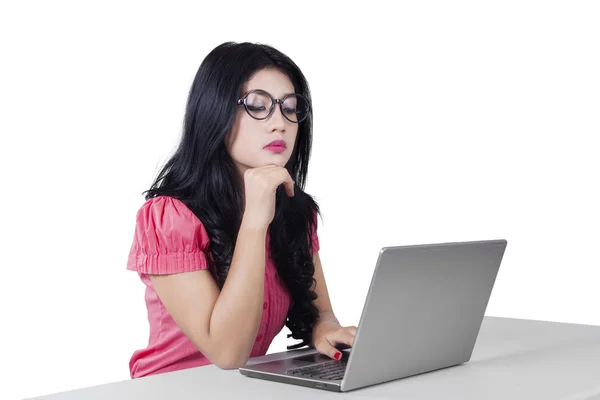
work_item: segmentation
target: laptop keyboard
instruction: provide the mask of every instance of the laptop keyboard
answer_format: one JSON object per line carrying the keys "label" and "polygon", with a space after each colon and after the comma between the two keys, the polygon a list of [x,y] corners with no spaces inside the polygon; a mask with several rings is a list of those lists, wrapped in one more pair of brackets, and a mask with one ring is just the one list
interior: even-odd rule
{"label": "laptop keyboard", "polygon": [[288,370],[287,374],[295,376],[317,379],[332,380],[341,380],[344,375],[348,359],[349,358],[344,358],[339,361],[335,360],[310,366],[297,368]]}

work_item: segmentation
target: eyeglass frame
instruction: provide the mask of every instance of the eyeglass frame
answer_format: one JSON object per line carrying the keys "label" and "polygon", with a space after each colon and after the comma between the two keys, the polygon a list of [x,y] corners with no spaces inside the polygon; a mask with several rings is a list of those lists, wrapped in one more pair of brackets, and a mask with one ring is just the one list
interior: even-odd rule
{"label": "eyeglass frame", "polygon": [[[273,113],[275,108],[275,104],[279,103],[280,110],[285,119],[293,123],[299,123],[305,120],[308,116],[311,110],[310,102],[305,97],[300,94],[296,93],[291,93],[286,95],[281,99],[276,99],[268,92],[262,89],[254,89],[245,94],[245,96],[237,101],[237,105],[243,105],[247,113],[253,118],[257,120],[264,120],[270,117]],[[248,106],[246,101],[249,95],[256,92],[261,92],[266,94],[271,100],[271,106],[268,114],[263,118],[258,118],[252,115],[248,109]],[[285,113],[283,109],[283,103],[286,99],[292,95],[296,96],[300,96],[307,103],[307,108],[305,116],[301,120],[297,121],[293,121],[288,118]]]}

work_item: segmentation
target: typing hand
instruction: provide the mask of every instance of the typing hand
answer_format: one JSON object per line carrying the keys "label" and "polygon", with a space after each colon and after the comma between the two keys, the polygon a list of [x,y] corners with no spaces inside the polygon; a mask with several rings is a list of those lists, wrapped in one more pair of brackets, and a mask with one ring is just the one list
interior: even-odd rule
{"label": "typing hand", "polygon": [[315,349],[320,353],[328,356],[333,359],[340,360],[342,355],[338,348],[343,348],[352,347],[357,330],[356,326],[343,327],[335,322],[323,321],[313,328],[313,340]]}

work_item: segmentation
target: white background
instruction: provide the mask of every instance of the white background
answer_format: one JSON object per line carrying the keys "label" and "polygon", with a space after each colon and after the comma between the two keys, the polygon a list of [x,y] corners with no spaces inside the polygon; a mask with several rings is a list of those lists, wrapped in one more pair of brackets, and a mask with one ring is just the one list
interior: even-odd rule
{"label": "white background", "polygon": [[[592,1],[415,2],[396,4],[370,1],[367,6],[328,2],[169,3],[97,2],[12,2],[0,6],[1,71],[0,75],[1,191],[1,370],[0,398],[21,398],[129,379],[128,362],[132,352],[148,343],[144,288],[137,275],[124,269],[142,196],[179,139],[187,92],[200,63],[210,50],[227,40],[268,43],[287,54],[301,67],[311,86],[314,102],[314,148],[307,189],[321,204],[325,219],[318,221],[322,259],[335,311],[343,324],[357,324],[379,248],[383,246],[505,238],[509,242],[486,315],[600,325],[598,176],[600,119],[600,4]],[[287,328],[274,340],[269,352],[285,350]]]}

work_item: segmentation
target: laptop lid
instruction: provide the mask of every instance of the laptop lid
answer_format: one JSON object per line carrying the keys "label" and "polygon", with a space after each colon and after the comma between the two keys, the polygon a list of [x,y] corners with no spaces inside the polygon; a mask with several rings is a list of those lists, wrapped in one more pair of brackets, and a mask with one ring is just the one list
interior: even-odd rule
{"label": "laptop lid", "polygon": [[379,254],[342,385],[341,390],[346,391],[455,365],[469,361],[507,244],[506,239],[495,240],[389,247],[382,248]]}

